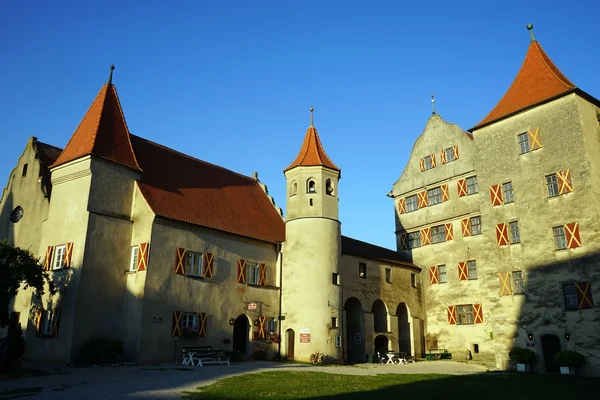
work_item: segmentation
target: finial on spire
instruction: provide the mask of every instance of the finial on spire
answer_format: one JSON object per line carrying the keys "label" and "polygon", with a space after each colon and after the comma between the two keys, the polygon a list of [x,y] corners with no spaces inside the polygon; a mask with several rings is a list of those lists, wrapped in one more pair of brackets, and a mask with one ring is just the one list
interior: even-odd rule
{"label": "finial on spire", "polygon": [[108,85],[111,85],[112,83],[113,70],[115,69],[114,65],[113,63],[110,67],[110,72],[108,81]]}
{"label": "finial on spire", "polygon": [[310,126],[313,126],[313,114],[314,108],[311,106],[309,110],[310,110]]}
{"label": "finial on spire", "polygon": [[432,94],[431,97],[432,111],[432,115],[435,115],[436,114],[435,107],[435,101],[434,94]]}
{"label": "finial on spire", "polygon": [[530,33],[531,42],[535,42],[536,40],[533,31],[533,24],[528,24],[527,27]]}

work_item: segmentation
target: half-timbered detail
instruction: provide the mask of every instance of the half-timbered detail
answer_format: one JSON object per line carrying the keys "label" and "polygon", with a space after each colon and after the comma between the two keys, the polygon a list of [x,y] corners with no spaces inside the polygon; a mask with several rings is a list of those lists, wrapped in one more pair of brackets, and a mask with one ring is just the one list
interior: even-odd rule
{"label": "half-timbered detail", "polygon": [[490,193],[492,206],[497,206],[503,204],[502,186],[499,184],[497,184],[490,187]]}
{"label": "half-timbered detail", "polygon": [[504,246],[509,244],[509,236],[508,225],[504,223],[501,223],[496,225],[496,229],[497,243],[498,246]]}

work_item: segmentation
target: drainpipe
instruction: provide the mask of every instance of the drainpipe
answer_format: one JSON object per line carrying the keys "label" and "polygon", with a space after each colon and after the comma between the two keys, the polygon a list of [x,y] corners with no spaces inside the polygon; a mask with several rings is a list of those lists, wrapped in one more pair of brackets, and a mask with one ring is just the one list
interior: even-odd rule
{"label": "drainpipe", "polygon": [[279,286],[279,301],[278,324],[278,333],[280,339],[278,345],[278,359],[281,359],[281,346],[282,334],[281,330],[282,320],[281,321],[282,313],[282,268],[283,262],[282,243],[277,243],[277,249],[280,260],[279,261],[279,271],[280,275]]}

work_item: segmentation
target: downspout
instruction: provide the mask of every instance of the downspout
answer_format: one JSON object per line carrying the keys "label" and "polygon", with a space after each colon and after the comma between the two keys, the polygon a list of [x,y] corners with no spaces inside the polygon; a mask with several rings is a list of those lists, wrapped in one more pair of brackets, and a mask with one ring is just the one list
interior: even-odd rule
{"label": "downspout", "polygon": [[282,268],[283,262],[282,243],[277,243],[277,249],[279,257],[279,272],[280,276],[279,285],[279,301],[278,324],[278,333],[279,337],[278,348],[278,359],[281,359],[281,349],[282,331],[281,333],[282,317]]}

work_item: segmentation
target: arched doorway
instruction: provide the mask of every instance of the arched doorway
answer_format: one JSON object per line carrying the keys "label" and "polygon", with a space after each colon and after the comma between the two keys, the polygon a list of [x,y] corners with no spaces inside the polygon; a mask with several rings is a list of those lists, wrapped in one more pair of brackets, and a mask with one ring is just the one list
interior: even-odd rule
{"label": "arched doorway", "polygon": [[390,350],[389,347],[389,340],[386,336],[382,335],[378,335],[374,340],[374,348],[375,352],[379,354],[381,357],[385,357],[385,354]]}
{"label": "arched doorway", "polygon": [[396,313],[398,321],[398,333],[399,351],[407,353],[408,355],[412,355],[411,348],[411,333],[410,314],[407,305],[404,303],[400,303],[397,308]]}
{"label": "arched doorway", "polygon": [[561,347],[560,340],[557,336],[552,334],[550,334],[541,336],[541,342],[544,361],[546,372],[551,373],[559,373],[559,366],[554,365],[553,359],[555,354],[561,351]]}
{"label": "arched doorway", "polygon": [[287,346],[286,357],[291,360],[295,359],[294,358],[295,333],[293,329],[287,329],[286,332],[286,340]]}
{"label": "arched doorway", "polygon": [[233,334],[233,349],[241,352],[245,355],[247,350],[247,346],[249,334],[249,324],[248,319],[245,315],[241,315],[236,318],[234,323]]}
{"label": "arched doorway", "polygon": [[346,302],[344,308],[346,315],[346,337],[347,351],[346,362],[351,363],[360,363],[365,362],[366,352],[365,354],[364,331],[364,313],[360,302],[356,297],[351,297]]}
{"label": "arched doorway", "polygon": [[374,332],[379,333],[384,332],[388,332],[388,315],[387,308],[385,304],[381,299],[376,299],[372,306],[372,310],[374,322]]}

